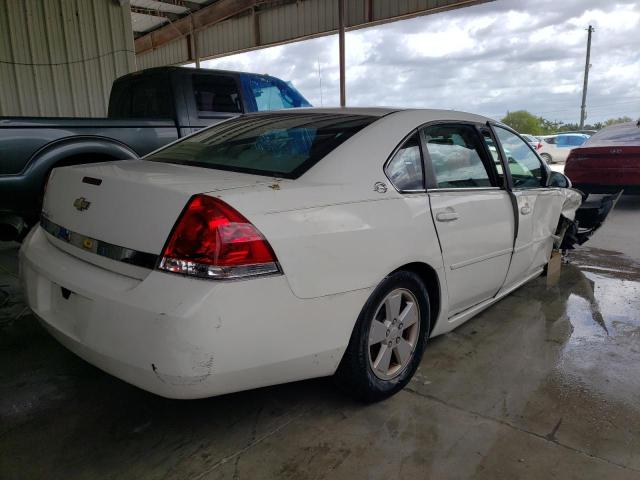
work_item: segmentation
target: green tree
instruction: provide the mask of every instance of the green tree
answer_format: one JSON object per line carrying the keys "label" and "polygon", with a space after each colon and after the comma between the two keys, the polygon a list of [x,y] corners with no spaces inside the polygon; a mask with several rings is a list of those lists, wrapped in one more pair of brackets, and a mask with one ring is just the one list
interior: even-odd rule
{"label": "green tree", "polygon": [[563,127],[564,123],[561,121],[553,120],[549,120],[539,116],[540,125],[541,129],[540,135],[549,135],[557,133]]}
{"label": "green tree", "polygon": [[604,122],[604,126],[609,126],[621,123],[624,123],[633,121],[632,117],[624,116],[623,117],[613,118],[609,119]]}
{"label": "green tree", "polygon": [[531,134],[536,135],[544,133],[541,124],[541,118],[537,117],[525,110],[518,110],[520,111],[507,112],[507,115],[501,119],[501,122],[509,126],[520,133]]}

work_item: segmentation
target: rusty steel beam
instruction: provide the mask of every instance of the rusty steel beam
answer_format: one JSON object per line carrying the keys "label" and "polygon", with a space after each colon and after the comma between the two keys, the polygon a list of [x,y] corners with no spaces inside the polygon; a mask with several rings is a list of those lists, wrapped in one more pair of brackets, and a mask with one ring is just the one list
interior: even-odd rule
{"label": "rusty steel beam", "polygon": [[227,19],[254,8],[257,4],[264,3],[264,0],[220,0],[210,5],[204,7],[188,16],[178,19],[168,26],[162,27],[143,36],[136,39],[135,44],[136,55],[142,53],[191,33],[191,32]]}

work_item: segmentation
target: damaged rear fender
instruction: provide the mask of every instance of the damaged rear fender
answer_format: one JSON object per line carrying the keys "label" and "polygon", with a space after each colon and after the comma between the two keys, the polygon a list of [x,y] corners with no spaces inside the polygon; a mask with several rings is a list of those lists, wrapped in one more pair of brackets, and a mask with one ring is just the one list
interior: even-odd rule
{"label": "damaged rear fender", "polygon": [[554,242],[554,247],[563,250],[574,249],[576,245],[582,245],[603,225],[608,215],[612,211],[623,192],[622,190],[614,194],[599,196],[591,196],[583,201],[585,197],[580,191],[573,189],[565,189],[565,201],[556,231]]}

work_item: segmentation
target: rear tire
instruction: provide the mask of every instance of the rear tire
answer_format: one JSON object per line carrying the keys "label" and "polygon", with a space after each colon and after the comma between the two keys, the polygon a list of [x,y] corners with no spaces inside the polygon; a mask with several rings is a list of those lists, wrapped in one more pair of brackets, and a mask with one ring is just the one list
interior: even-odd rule
{"label": "rear tire", "polygon": [[551,164],[555,163],[550,155],[546,153],[541,153],[540,156],[547,164]]}
{"label": "rear tire", "polygon": [[368,299],[359,316],[346,351],[336,374],[336,382],[346,393],[366,402],[380,401],[396,393],[406,386],[419,366],[430,331],[430,307],[427,289],[419,276],[412,272],[398,271],[385,278]]}

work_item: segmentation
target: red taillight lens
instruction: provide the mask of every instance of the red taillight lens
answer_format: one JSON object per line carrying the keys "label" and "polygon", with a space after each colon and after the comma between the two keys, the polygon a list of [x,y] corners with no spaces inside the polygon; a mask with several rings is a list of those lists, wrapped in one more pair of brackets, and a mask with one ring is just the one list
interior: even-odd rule
{"label": "red taillight lens", "polygon": [[234,278],[279,273],[280,271],[275,254],[260,232],[242,215],[226,203],[218,199],[204,195],[195,195],[190,200],[175,226],[162,252],[159,268],[163,270],[207,278]]}
{"label": "red taillight lens", "polygon": [[536,150],[538,150],[542,148],[542,143],[540,142],[538,142],[536,146]]}

